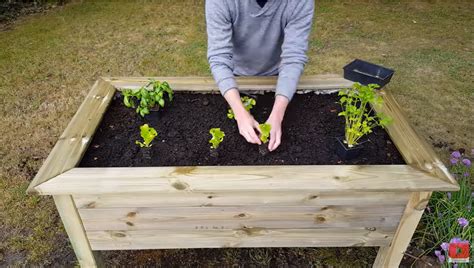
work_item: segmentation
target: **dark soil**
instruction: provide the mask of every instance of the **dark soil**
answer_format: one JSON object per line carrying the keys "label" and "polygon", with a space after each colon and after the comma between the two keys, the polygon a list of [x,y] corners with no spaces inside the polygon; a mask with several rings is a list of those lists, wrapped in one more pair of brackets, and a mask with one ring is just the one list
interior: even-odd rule
{"label": "dark soil", "polygon": [[[336,94],[322,95],[310,94],[296,95],[290,105],[284,121],[282,143],[277,150],[264,156],[260,155],[258,146],[248,143],[239,135],[236,121],[228,119],[226,115],[228,107],[221,95],[178,93],[170,106],[142,119],[133,109],[123,106],[121,95],[116,95],[104,117],[80,166],[85,167],[121,167],[144,166],[192,166],[215,165],[311,165],[344,164],[404,164],[403,159],[385,131],[379,128],[368,137],[361,156],[349,161],[344,161],[337,156],[335,137],[344,134],[344,119],[337,115],[340,110]],[[140,147],[134,143],[140,139],[139,126],[146,122],[157,130],[158,136],[153,142],[151,149],[152,160],[145,159]],[[270,114],[273,102],[274,94],[257,95],[257,104],[252,111],[257,121],[264,122]],[[209,142],[210,137],[209,128],[219,127],[227,134],[217,151],[218,157],[212,156]]]}

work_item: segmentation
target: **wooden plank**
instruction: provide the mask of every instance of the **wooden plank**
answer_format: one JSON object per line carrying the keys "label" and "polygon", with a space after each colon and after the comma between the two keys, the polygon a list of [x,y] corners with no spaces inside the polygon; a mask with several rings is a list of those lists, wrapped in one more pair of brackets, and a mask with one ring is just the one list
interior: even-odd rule
{"label": "wooden plank", "polygon": [[393,240],[389,246],[380,248],[373,267],[398,267],[403,257],[403,255],[409,244],[419,222],[428,203],[431,196],[431,192],[416,192],[411,194],[411,197],[406,207],[396,232]]}
{"label": "wooden plank", "polygon": [[[103,79],[110,82],[111,84],[119,89],[126,88],[137,88],[143,86],[151,79],[162,81],[167,81],[175,91],[211,92],[218,93],[219,91],[212,77],[104,77]],[[352,86],[353,82],[345,79],[338,75],[330,74],[325,75],[303,76],[300,80],[298,86],[299,91],[304,91],[308,90],[313,91],[322,91],[337,90],[343,88],[347,88]],[[245,91],[273,91],[275,88],[277,77],[275,76],[268,76],[266,77],[237,77],[236,79],[240,90]]]}
{"label": "wooden plank", "polygon": [[356,204],[363,206],[383,205],[385,204],[406,206],[410,193],[384,192],[348,192],[343,194],[334,192],[303,191],[287,191],[279,193],[263,192],[253,193],[243,192],[214,192],[210,193],[204,192],[184,192],[152,194],[118,194],[96,195],[77,195],[73,197],[76,205],[80,209],[92,208],[151,207],[200,207],[233,206],[237,205],[244,206],[329,206],[335,205],[339,206]]}
{"label": "wooden plank", "polygon": [[361,166],[352,165],[326,166],[203,166],[195,167],[162,167],[118,168],[74,168],[36,187],[39,194],[100,194],[133,193],[200,192],[227,191],[287,191],[312,190],[321,192],[336,191],[374,191],[378,192],[391,191],[419,191],[423,190],[450,191],[457,188],[452,184],[406,165],[383,165]]}
{"label": "wooden plank", "polygon": [[338,229],[276,229],[254,228],[241,228],[234,230],[199,230],[174,232],[169,230],[112,231],[89,231],[87,234],[93,250],[118,250],[141,249],[160,249],[183,248],[217,248],[240,247],[343,247],[366,246],[385,246],[389,244],[393,236],[393,230],[368,230],[364,228]]}
{"label": "wooden plank", "polygon": [[245,227],[286,228],[290,229],[313,228],[342,228],[357,227],[378,228],[382,227],[395,229],[398,225],[405,206],[384,205],[374,206],[346,205],[342,206],[289,207],[281,206],[270,206],[206,207],[174,207],[140,208],[84,209],[78,210],[86,230],[175,230],[212,229],[234,229]]}
{"label": "wooden plank", "polygon": [[421,138],[411,126],[406,116],[403,112],[402,109],[393,96],[390,91],[384,90],[379,92],[379,95],[382,96],[384,103],[382,107],[374,107],[377,113],[382,113],[392,118],[393,119],[393,123],[387,126],[387,131],[394,143],[405,160],[406,163],[418,169],[434,175],[452,185],[452,190],[455,191],[459,190],[459,185],[442,162],[436,155],[431,146],[427,144],[425,140]]}
{"label": "wooden plank", "polygon": [[67,195],[61,195],[57,196],[53,196],[55,204],[64,225],[64,227],[68,235],[73,248],[80,266],[83,267],[97,267],[97,264],[95,258],[88,240],[80,218],[71,196]]}
{"label": "wooden plank", "polygon": [[109,83],[99,79],[94,85],[88,94],[76,113],[59,139],[28,188],[27,192],[32,193],[36,192],[34,188],[38,185],[76,166],[81,159],[89,144],[101,119],[111,100],[115,90]]}

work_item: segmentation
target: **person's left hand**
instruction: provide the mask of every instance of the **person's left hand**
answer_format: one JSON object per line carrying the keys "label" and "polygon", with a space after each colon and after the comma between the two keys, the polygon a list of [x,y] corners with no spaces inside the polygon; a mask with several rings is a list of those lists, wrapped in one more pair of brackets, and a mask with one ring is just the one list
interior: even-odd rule
{"label": "person's left hand", "polygon": [[283,118],[279,118],[276,116],[272,115],[271,114],[266,123],[271,124],[270,139],[268,146],[269,151],[273,151],[278,148],[278,147],[281,143],[282,131],[282,126],[281,128]]}

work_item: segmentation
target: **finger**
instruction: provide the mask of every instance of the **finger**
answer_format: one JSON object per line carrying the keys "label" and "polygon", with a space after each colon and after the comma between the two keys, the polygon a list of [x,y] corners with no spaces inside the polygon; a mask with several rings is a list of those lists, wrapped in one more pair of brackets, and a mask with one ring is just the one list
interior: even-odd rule
{"label": "finger", "polygon": [[273,151],[274,150],[274,146],[276,141],[276,135],[274,131],[271,131],[270,134],[270,139],[268,149],[269,147],[269,151]]}
{"label": "finger", "polygon": [[258,122],[254,120],[253,125],[253,127],[256,131],[257,129],[257,131],[259,134],[260,136],[261,132],[260,127]]}
{"label": "finger", "polygon": [[260,145],[261,143],[261,142],[254,129],[252,128],[253,129],[249,130],[248,134],[250,137],[252,141],[252,143]]}
{"label": "finger", "polygon": [[276,150],[279,146],[281,143],[282,132],[280,131],[279,130],[276,134],[275,145],[274,143],[273,150]]}

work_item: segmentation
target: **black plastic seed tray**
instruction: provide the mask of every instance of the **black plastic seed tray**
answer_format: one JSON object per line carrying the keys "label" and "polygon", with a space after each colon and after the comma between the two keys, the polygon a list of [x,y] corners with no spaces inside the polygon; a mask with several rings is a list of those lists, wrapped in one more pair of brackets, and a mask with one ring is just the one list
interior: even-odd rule
{"label": "black plastic seed tray", "polygon": [[384,86],[389,83],[394,73],[394,70],[390,69],[368,62],[358,59],[356,59],[347,65],[343,67],[344,71],[344,78],[351,81],[358,82],[364,85],[373,84],[377,84],[380,86],[380,90]]}

